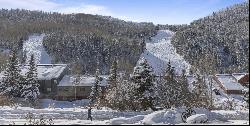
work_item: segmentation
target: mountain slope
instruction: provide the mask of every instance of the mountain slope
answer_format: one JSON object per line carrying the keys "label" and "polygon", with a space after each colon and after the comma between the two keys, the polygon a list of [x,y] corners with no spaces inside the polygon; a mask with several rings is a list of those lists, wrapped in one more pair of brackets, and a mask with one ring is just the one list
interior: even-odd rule
{"label": "mountain slope", "polygon": [[178,47],[177,53],[183,55],[186,60],[190,62],[191,65],[197,67],[201,72],[218,73],[244,72],[250,71],[248,66],[249,62],[249,2],[244,3],[235,5],[214,13],[209,16],[200,19],[192,22],[191,24],[183,29],[176,32],[172,39],[173,46]]}
{"label": "mountain slope", "polygon": [[174,34],[173,32],[166,30],[161,30],[159,31],[158,31],[156,36],[152,37],[151,41],[147,42],[146,45],[146,49],[143,54],[142,52],[141,58],[145,58],[152,67],[153,67],[155,74],[160,75],[164,74],[165,71],[167,66],[167,64],[170,60],[171,66],[175,67],[175,70],[177,74],[181,74],[181,73],[183,69],[189,72],[190,66],[184,59],[184,58],[177,53],[175,48],[171,43],[171,38]]}
{"label": "mountain slope", "polygon": [[85,14],[65,14],[34,11],[15,9],[8,10],[4,9],[0,9],[0,48],[5,48],[9,49],[14,48],[22,49],[23,43],[33,33],[45,34],[43,41],[44,48],[52,58],[52,63],[68,63],[72,71],[83,74],[94,74],[97,67],[97,62],[101,63],[100,69],[102,74],[108,74],[110,66],[115,57],[119,57],[119,71],[131,71],[142,53],[141,43],[156,33],[155,27],[153,23],[142,23],[128,22],[110,17],[104,16]]}

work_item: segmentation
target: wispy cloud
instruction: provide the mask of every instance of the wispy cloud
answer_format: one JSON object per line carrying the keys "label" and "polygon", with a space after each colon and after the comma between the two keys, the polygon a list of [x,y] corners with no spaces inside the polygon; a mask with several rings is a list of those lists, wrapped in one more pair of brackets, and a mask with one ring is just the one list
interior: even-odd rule
{"label": "wispy cloud", "polygon": [[95,14],[107,16],[110,16],[124,20],[136,21],[140,21],[130,17],[117,14],[116,14],[106,7],[101,5],[89,4],[83,3],[83,2],[76,5],[69,5],[61,3],[57,3],[49,0],[0,0],[0,8],[11,9],[15,9],[19,8],[20,9],[37,10],[57,12],[68,14],[74,13],[78,13]]}
{"label": "wispy cloud", "polygon": [[98,5],[92,5],[81,3],[80,5],[76,6],[62,6],[54,9],[54,10],[59,12],[68,14],[73,13],[81,13],[92,14],[107,15],[105,16],[109,15],[113,15],[113,14],[107,7]]}
{"label": "wispy cloud", "polygon": [[0,8],[11,9],[17,9],[15,8],[23,9],[36,10],[40,10],[49,11],[60,6],[59,4],[46,0],[0,0]]}
{"label": "wispy cloud", "polygon": [[62,4],[61,4],[47,0],[0,0],[0,8],[11,9],[17,9],[15,8],[23,9],[34,10],[53,11],[69,14],[70,13],[84,13],[91,14],[108,15],[114,15],[107,7],[99,5],[93,5],[82,3],[79,4],[74,6],[70,6]]}

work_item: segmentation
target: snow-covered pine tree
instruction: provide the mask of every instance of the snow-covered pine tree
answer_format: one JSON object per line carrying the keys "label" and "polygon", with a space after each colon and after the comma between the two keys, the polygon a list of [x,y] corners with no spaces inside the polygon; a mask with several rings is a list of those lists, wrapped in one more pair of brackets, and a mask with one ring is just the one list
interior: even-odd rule
{"label": "snow-covered pine tree", "polygon": [[186,75],[185,74],[185,70],[182,71],[182,75],[180,77],[176,76],[175,77],[174,67],[171,66],[170,62],[169,60],[167,67],[166,72],[164,76],[164,80],[160,82],[158,90],[159,90],[159,101],[161,106],[165,108],[178,107],[183,106],[187,106],[188,104],[188,100],[190,97],[190,92],[188,88],[188,84]]}
{"label": "snow-covered pine tree", "polygon": [[186,75],[186,71],[184,70],[182,70],[182,72],[181,77],[180,77],[178,82],[181,88],[181,90],[180,103],[185,106],[191,107],[190,98],[191,100],[192,94],[191,96],[191,91],[189,89],[189,85],[188,80]]}
{"label": "snow-covered pine tree", "polygon": [[2,93],[3,94],[10,97],[20,97],[21,79],[22,81],[21,71],[18,63],[17,54],[16,50],[13,50],[10,56],[6,69],[4,73],[3,81],[1,85],[0,86],[0,90]]}
{"label": "snow-covered pine tree", "polygon": [[34,104],[38,96],[39,94],[40,96],[39,87],[40,85],[38,84],[37,71],[37,67],[35,62],[34,55],[32,54],[30,59],[29,66],[29,70],[26,74],[26,76],[25,83],[24,83],[22,88],[21,91],[22,94],[20,95],[23,97],[28,101],[31,102],[32,106]]}
{"label": "snow-covered pine tree", "polygon": [[181,91],[180,85],[177,82],[176,77],[175,79],[174,67],[171,66],[170,62],[169,60],[167,67],[166,72],[164,76],[164,81],[161,85],[159,89],[160,89],[160,102],[163,107],[168,108],[172,107],[177,107],[180,102],[181,102],[179,98],[180,98],[182,92]]}
{"label": "snow-covered pine tree", "polygon": [[118,61],[114,60],[111,67],[110,72],[108,79],[108,85],[107,90],[105,94],[105,101],[107,106],[110,107],[114,108],[116,106],[115,103],[117,102],[114,102],[118,99],[116,99],[117,93],[117,82],[118,84],[117,79],[117,62]]}
{"label": "snow-covered pine tree", "polygon": [[156,100],[155,94],[157,90],[156,91],[155,84],[156,86],[155,79],[155,75],[153,74],[153,70],[151,66],[147,63],[147,60],[143,58],[144,59],[139,60],[139,64],[134,68],[134,71],[131,78],[132,81],[135,86],[134,93],[134,100],[138,100],[138,101],[140,104],[140,109],[145,110],[149,108],[153,109],[151,110],[156,110],[155,107],[155,98]]}
{"label": "snow-covered pine tree", "polygon": [[92,87],[91,90],[92,90],[89,97],[90,101],[91,106],[92,104],[96,104],[99,105],[100,103],[102,90],[100,86],[100,71],[98,67],[97,68],[95,76],[95,82]]}
{"label": "snow-covered pine tree", "polygon": [[25,64],[26,63],[27,55],[27,51],[25,49],[21,54],[21,64]]}
{"label": "snow-covered pine tree", "polygon": [[196,74],[196,79],[193,83],[193,87],[194,87],[192,92],[193,96],[193,98],[192,102],[193,106],[198,107],[208,108],[209,106],[209,101],[210,103],[209,99],[208,88],[205,81],[204,77],[203,77],[197,73]]}
{"label": "snow-covered pine tree", "polygon": [[117,62],[118,61],[114,60],[111,67],[110,72],[110,74],[108,78],[108,82],[109,88],[111,88],[116,87],[117,79]]}

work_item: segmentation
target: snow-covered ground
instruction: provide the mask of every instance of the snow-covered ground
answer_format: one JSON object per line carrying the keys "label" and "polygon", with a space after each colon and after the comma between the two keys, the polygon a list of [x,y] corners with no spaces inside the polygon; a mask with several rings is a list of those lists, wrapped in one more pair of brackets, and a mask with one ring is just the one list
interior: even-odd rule
{"label": "snow-covered ground", "polygon": [[[35,109],[27,107],[21,107],[13,108],[6,106],[2,106],[4,107],[0,107],[0,124],[6,124],[4,125],[15,124],[23,124],[28,122],[25,118],[28,112],[33,113],[35,119],[39,120],[39,116],[43,115],[45,119],[53,118],[53,124],[74,125],[72,124],[83,125],[89,124],[92,125],[118,125],[123,124],[142,125],[147,124],[145,125],[158,124],[162,125],[173,124],[188,124],[182,122],[181,117],[181,113],[185,111],[183,108],[162,110],[154,112],[150,111],[138,112],[121,112],[103,108],[102,110],[93,109],[92,112],[93,121],[87,120],[87,108],[83,107],[60,108],[54,107],[56,108],[47,108]],[[206,123],[211,125],[216,124],[236,124],[234,125],[243,124],[249,124],[249,111],[226,111],[222,110],[218,111],[210,111],[203,109],[195,109],[197,114],[190,118],[189,124],[193,122],[198,122],[194,120],[201,120],[201,118],[196,118],[202,115],[208,118]],[[67,104],[66,102],[61,104]],[[44,101],[47,103],[47,100]]]}
{"label": "snow-covered ground", "polygon": [[219,90],[220,95],[215,95],[217,94],[213,93],[213,99],[214,103],[213,103],[216,108],[225,109],[229,109],[230,107],[230,105],[232,105],[232,109],[237,110],[241,110],[245,108],[246,104],[243,99],[244,97],[243,95],[231,94],[226,94],[221,87],[217,84],[215,83],[217,82],[213,81],[213,88],[215,88]]}
{"label": "snow-covered ground", "polygon": [[23,52],[26,52],[27,59],[26,60],[26,64],[29,60],[31,55],[34,54],[35,60],[36,58],[36,63],[39,64],[50,64],[51,62],[51,58],[45,50],[44,46],[43,45],[43,39],[45,35],[46,34],[32,34],[34,35],[30,35],[28,40],[24,41],[23,46]]}
{"label": "snow-covered ground", "polygon": [[142,59],[144,57],[153,68],[155,73],[155,74],[159,75],[166,71],[167,64],[170,60],[171,65],[176,68],[175,69],[176,73],[179,74],[181,73],[182,69],[184,69],[188,72],[189,72],[190,66],[184,59],[183,57],[176,53],[176,50],[174,46],[172,45],[170,40],[174,33],[168,30],[159,30],[156,36],[152,37],[152,40],[146,43],[146,49],[145,51],[141,56]]}

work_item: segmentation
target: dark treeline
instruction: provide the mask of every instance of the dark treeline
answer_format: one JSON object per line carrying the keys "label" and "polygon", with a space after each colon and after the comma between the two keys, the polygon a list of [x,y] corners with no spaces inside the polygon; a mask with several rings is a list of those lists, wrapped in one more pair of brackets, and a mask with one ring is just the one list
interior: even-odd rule
{"label": "dark treeline", "polygon": [[142,46],[141,46],[145,39],[147,39],[156,33],[156,29],[153,23],[143,23],[127,22],[110,17],[85,14],[63,14],[52,12],[33,11],[16,9],[7,10],[3,8],[0,12],[0,47],[10,49],[16,45],[15,48],[22,49],[22,42],[28,38],[28,35],[35,33],[45,33],[46,35],[44,42],[45,47],[53,59],[53,63],[66,63],[70,64],[74,70],[76,66],[81,66],[79,71],[82,73],[94,73],[97,61],[100,62],[102,74],[107,72],[114,57],[119,57],[120,60],[119,65],[121,71],[131,71],[143,50]]}

